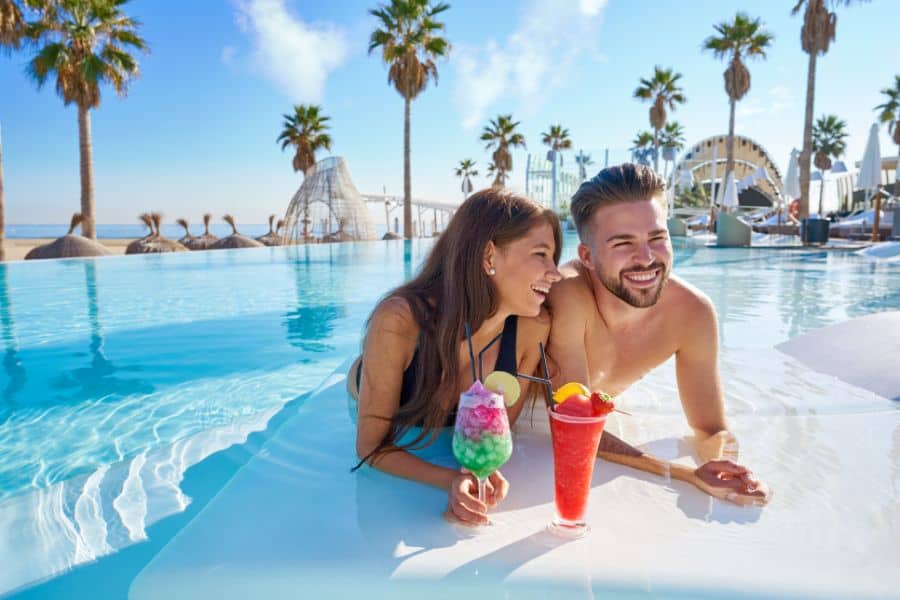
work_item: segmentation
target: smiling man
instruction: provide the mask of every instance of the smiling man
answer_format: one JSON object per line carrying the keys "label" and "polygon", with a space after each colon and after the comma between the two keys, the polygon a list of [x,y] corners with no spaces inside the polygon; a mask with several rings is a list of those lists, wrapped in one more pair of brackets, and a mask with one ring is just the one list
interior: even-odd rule
{"label": "smiling man", "polygon": [[573,381],[616,396],[657,366],[675,355],[678,390],[685,415],[695,434],[696,449],[702,464],[696,470],[657,459],[604,432],[598,455],[605,459],[690,482],[711,495],[741,503],[766,503],[769,489],[735,461],[737,444],[726,425],[723,396],[718,369],[718,324],[714,306],[703,293],[671,273],[673,254],[666,224],[667,210],[663,179],[650,168],[627,163],[602,170],[596,177],[583,183],[572,199],[571,211],[579,236],[578,258],[561,270],[566,278],[553,286],[550,295],[552,322],[548,351],[556,366],[554,387]]}

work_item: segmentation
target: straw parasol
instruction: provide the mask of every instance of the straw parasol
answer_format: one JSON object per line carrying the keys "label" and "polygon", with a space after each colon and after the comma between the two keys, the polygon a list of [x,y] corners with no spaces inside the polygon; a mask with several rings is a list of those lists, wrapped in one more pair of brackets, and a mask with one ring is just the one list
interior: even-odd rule
{"label": "straw parasol", "polygon": [[187,248],[179,242],[163,237],[160,232],[162,214],[158,213],[144,213],[139,217],[150,230],[150,234],[138,240],[131,242],[126,248],[126,254],[162,253],[187,251]]}
{"label": "straw parasol", "polygon": [[227,214],[223,216],[223,220],[232,227],[232,234],[219,240],[210,246],[209,249],[231,249],[240,248],[263,247],[264,245],[260,242],[240,234],[237,230],[233,216]]}
{"label": "straw parasol", "polygon": [[[189,250],[205,250],[212,242],[208,241],[208,237],[216,237],[208,235],[208,219],[206,219],[206,233],[202,236],[198,237],[191,234],[189,230],[189,222],[185,219],[179,219],[175,221],[185,229],[185,235],[178,241]],[[209,215],[205,215],[207,218]]]}
{"label": "straw parasol", "polygon": [[100,256],[111,255],[111,251],[96,241],[72,233],[86,218],[81,214],[77,213],[72,216],[69,230],[67,234],[50,243],[33,248],[25,257],[26,260],[35,259],[46,259],[76,257]]}
{"label": "straw parasol", "polygon": [[189,228],[189,224],[187,220],[183,218],[178,218],[180,219],[176,219],[176,223],[184,229],[185,233],[183,237],[178,240],[179,242],[187,247],[190,242],[196,239],[190,232]]}
{"label": "straw parasol", "polygon": [[148,227],[149,233],[142,238],[132,241],[126,248],[125,254],[131,254],[144,253],[143,246],[148,243],[154,234],[154,227],[152,218],[149,213],[143,213],[137,217],[141,221]]}
{"label": "straw parasol", "polygon": [[389,231],[383,235],[382,240],[394,240],[403,239],[402,236],[394,232]]}
{"label": "straw parasol", "polygon": [[208,249],[220,239],[209,231],[209,226],[212,216],[209,212],[203,215],[204,229],[204,234],[198,238],[203,245],[203,249]]}
{"label": "straw parasol", "polygon": [[278,232],[284,227],[284,220],[279,220],[273,231],[273,225],[276,217],[273,213],[268,219],[269,225],[269,232],[262,236],[256,238],[256,240],[267,246],[278,246],[283,245],[283,236]]}

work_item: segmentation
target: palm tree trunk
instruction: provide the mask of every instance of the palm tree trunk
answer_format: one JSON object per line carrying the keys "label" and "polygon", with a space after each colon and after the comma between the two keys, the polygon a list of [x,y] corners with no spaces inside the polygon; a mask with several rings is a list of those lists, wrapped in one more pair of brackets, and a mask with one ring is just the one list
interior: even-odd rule
{"label": "palm tree trunk", "polygon": [[728,173],[733,173],[735,162],[735,153],[734,149],[735,145],[735,137],[734,133],[735,123],[735,117],[736,101],[732,98],[730,101],[730,107],[729,126],[726,153],[726,160],[725,179],[727,180]]}
{"label": "palm tree trunk", "polygon": [[2,161],[2,139],[0,139],[0,261],[6,261],[5,250],[5,215],[4,192],[3,180]]}
{"label": "palm tree trunk", "polygon": [[82,234],[91,239],[96,239],[94,217],[94,192],[93,177],[91,129],[89,109],[79,105],[78,110],[80,165],[81,187],[81,211],[84,217],[82,227]]}
{"label": "palm tree trunk", "polygon": [[808,217],[809,213],[809,193],[812,133],[815,89],[815,75],[817,52],[813,51],[810,55],[808,69],[806,102],[802,149],[799,157],[800,185],[801,191],[799,213],[800,218]]}
{"label": "palm tree trunk", "polygon": [[[898,144],[898,156],[897,154],[898,164],[895,168],[895,180],[894,195],[900,197],[900,144]],[[2,170],[0,170],[0,226],[2,226]],[[2,227],[0,227],[0,235],[2,235]],[[895,124],[895,127],[900,127],[900,124]],[[1,256],[0,260],[2,260]]]}
{"label": "palm tree trunk", "polygon": [[410,153],[410,112],[411,100],[405,96],[404,111],[404,239],[412,239],[412,222],[411,199]]}
{"label": "palm tree trunk", "polygon": [[654,129],[654,169],[658,174],[659,150],[659,129]]}
{"label": "palm tree trunk", "polygon": [[824,175],[824,171],[820,170],[821,177],[820,186],[820,191],[818,205],[818,209],[817,214],[820,219],[823,218],[823,198],[825,182]]}

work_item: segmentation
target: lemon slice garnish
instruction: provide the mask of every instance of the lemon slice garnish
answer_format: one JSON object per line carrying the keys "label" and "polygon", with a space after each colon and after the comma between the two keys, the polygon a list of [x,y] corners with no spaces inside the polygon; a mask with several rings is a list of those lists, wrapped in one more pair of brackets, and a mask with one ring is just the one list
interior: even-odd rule
{"label": "lemon slice garnish", "polygon": [[504,371],[494,371],[487,376],[484,381],[484,386],[493,392],[503,396],[506,406],[511,406],[515,404],[519,397],[521,391],[519,382],[514,376]]}
{"label": "lemon slice garnish", "polygon": [[580,395],[590,396],[590,390],[582,384],[575,382],[569,382],[560,387],[554,392],[553,397],[554,402],[558,404],[564,401],[569,397],[576,394],[582,394]]}

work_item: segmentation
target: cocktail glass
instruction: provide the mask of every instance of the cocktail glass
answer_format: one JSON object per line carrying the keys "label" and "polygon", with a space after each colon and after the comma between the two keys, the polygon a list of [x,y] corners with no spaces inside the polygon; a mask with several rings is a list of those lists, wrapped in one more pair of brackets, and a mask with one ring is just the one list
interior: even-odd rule
{"label": "cocktail glass", "polygon": [[548,528],[555,534],[568,538],[579,538],[588,533],[590,529],[585,519],[593,471],[599,444],[607,416],[585,417],[570,416],[550,410],[550,422],[553,450],[556,516]]}
{"label": "cocktail glass", "polygon": [[471,388],[460,396],[452,442],[452,450],[459,464],[469,470],[478,480],[478,497],[480,501],[485,502],[485,483],[489,475],[506,463],[512,453],[512,441],[506,409],[503,396],[486,389],[480,382],[476,381]]}

